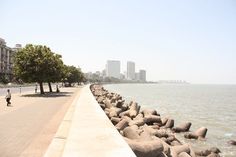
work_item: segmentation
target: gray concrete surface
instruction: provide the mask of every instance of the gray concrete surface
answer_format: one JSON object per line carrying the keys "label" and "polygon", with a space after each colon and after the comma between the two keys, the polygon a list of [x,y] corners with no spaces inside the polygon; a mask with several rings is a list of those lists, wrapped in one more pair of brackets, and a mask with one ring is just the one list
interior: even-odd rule
{"label": "gray concrete surface", "polygon": [[81,94],[76,104],[73,117],[68,135],[63,152],[62,157],[135,157],[135,155],[131,149],[107,117],[104,112],[96,101],[91,92],[88,85],[82,89],[80,94]]}

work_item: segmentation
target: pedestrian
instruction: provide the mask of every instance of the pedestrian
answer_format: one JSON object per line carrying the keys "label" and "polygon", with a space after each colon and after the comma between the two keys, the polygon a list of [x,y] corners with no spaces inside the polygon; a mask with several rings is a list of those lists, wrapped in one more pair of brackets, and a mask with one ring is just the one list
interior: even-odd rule
{"label": "pedestrian", "polygon": [[35,93],[37,93],[37,82],[35,85]]}
{"label": "pedestrian", "polygon": [[11,105],[10,99],[11,101],[11,94],[9,88],[7,91],[7,94],[5,98],[6,98],[7,106],[11,106],[10,103]]}
{"label": "pedestrian", "polygon": [[59,93],[60,92],[59,87],[60,86],[56,85],[56,92]]}

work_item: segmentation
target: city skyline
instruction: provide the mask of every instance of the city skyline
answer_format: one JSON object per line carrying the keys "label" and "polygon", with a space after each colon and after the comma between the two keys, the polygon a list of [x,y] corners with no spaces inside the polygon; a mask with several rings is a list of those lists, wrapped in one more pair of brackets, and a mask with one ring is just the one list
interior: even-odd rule
{"label": "city skyline", "polygon": [[[236,84],[236,28],[236,2],[232,0],[220,1],[221,0],[175,1],[133,1],[125,1],[105,0],[101,2],[92,0],[84,1],[77,1],[73,0],[65,1],[36,1],[24,0],[20,1],[6,0],[2,0],[0,7],[0,16],[1,20],[0,31],[0,37],[4,39],[9,47],[14,47],[15,43],[19,43],[23,46],[28,43],[47,45],[55,52],[61,54],[65,63],[69,65],[80,66],[83,72],[94,71],[104,68],[104,64],[107,59],[120,60],[125,63],[130,60],[138,63],[136,69],[144,69],[148,71],[147,76],[148,80],[152,81],[165,80],[185,80],[191,83],[224,84]],[[124,67],[123,62],[120,66]]]}
{"label": "city skyline", "polygon": [[[102,70],[101,69],[95,72],[95,73],[99,72],[104,77],[112,77],[117,78],[122,80],[139,81],[145,82],[147,81],[146,76],[146,70],[142,69],[140,69],[136,71],[135,68],[135,62],[131,61],[127,61],[126,67],[125,67],[127,71],[121,71],[121,61],[119,60],[107,60],[104,70]],[[105,74],[102,72],[105,71]],[[122,78],[123,77],[125,78]]]}

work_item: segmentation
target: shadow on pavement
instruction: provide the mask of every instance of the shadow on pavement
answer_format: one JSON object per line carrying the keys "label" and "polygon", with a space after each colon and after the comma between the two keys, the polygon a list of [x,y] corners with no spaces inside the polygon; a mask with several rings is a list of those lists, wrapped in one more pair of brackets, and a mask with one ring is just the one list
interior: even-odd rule
{"label": "shadow on pavement", "polygon": [[52,97],[70,97],[73,92],[58,92],[60,93],[54,92],[45,92],[45,94],[35,93],[37,94],[25,94],[21,96],[24,97],[41,97],[45,98]]}

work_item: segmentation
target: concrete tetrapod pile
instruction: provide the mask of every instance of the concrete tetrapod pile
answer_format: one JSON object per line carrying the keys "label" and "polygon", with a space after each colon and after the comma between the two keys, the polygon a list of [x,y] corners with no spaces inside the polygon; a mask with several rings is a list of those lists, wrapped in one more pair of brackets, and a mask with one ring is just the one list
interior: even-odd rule
{"label": "concrete tetrapod pile", "polygon": [[136,155],[138,157],[196,157],[200,156],[215,157],[219,157],[220,149],[213,147],[210,149],[202,150],[198,151],[194,151],[190,144],[186,144],[180,141],[176,137],[174,133],[187,132],[184,136],[185,138],[194,139],[200,139],[205,138],[207,132],[207,128],[203,127],[199,128],[194,132],[188,132],[191,126],[191,122],[184,123],[180,126],[174,127],[174,119],[166,118],[162,118],[156,110],[152,109],[145,109],[141,111],[141,107],[136,102],[132,101],[130,103],[126,103],[119,94],[111,93],[106,90],[100,85],[91,85],[91,90],[97,101],[108,117],[115,126],[119,132],[124,138]]}

